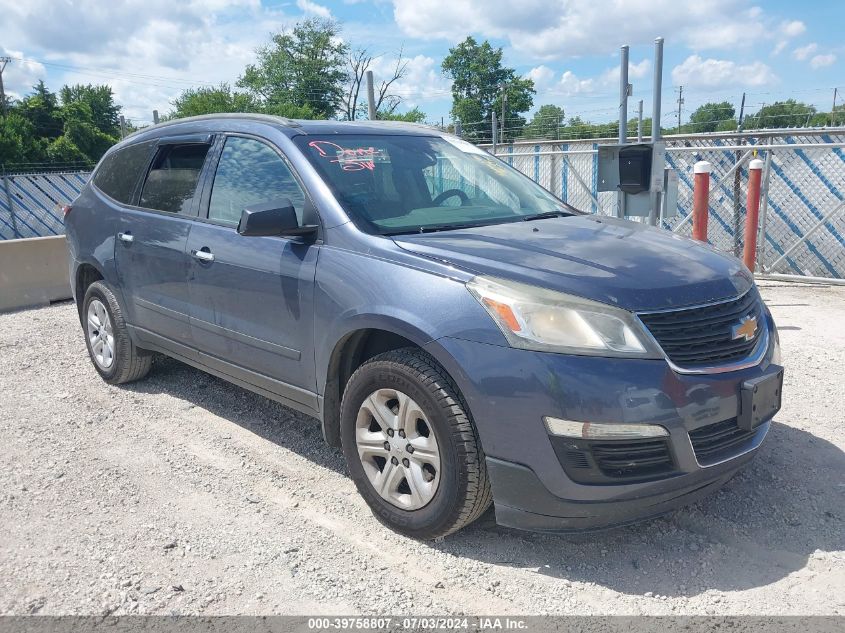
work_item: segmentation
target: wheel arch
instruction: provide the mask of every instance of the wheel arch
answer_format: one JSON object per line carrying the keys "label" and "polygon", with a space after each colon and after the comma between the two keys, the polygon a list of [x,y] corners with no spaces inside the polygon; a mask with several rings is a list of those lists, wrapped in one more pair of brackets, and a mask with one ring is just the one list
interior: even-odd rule
{"label": "wheel arch", "polygon": [[322,429],[324,438],[330,446],[340,447],[340,404],[344,389],[353,372],[365,362],[376,355],[396,349],[410,347],[419,349],[431,355],[446,372],[445,367],[436,354],[432,354],[428,345],[433,339],[420,330],[404,322],[382,322],[378,324],[369,324],[351,329],[338,339],[329,355],[326,370],[326,380],[323,393]]}

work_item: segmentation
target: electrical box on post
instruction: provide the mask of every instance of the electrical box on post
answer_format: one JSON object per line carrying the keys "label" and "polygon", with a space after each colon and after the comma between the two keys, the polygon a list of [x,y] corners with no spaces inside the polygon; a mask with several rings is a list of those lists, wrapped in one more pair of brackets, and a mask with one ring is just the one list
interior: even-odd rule
{"label": "electrical box on post", "polygon": [[619,149],[619,180],[618,189],[626,193],[634,195],[650,190],[650,181],[651,177],[653,148],[650,144],[627,145]]}

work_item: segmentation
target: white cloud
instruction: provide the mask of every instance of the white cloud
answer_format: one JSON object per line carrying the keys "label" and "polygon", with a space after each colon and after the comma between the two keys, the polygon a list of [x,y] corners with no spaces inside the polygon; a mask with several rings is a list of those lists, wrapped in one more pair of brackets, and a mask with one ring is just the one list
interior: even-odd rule
{"label": "white cloud", "polygon": [[[419,106],[426,101],[451,98],[451,83],[439,72],[439,62],[431,57],[423,55],[417,55],[406,60],[407,64],[405,76],[391,85],[388,93],[401,97],[403,109]],[[391,56],[381,56],[374,59],[370,69],[373,71],[377,90],[381,80],[391,77],[395,69],[396,63],[396,58]]]}
{"label": "white cloud", "polygon": [[536,89],[538,93],[544,92],[551,87],[555,80],[555,76],[556,74],[554,70],[544,65],[540,65],[530,70],[525,76],[533,81]]}
{"label": "white cloud", "polygon": [[837,58],[836,55],[831,53],[832,54],[822,54],[814,56],[810,61],[810,64],[812,68],[816,69],[829,66],[835,63]]}
{"label": "white cloud", "polygon": [[560,83],[558,92],[561,96],[568,97],[581,94],[589,93],[593,91],[595,87],[595,81],[592,79],[580,79],[572,72],[568,70],[563,73]]}
{"label": "white cloud", "polygon": [[776,83],[777,77],[770,67],[758,61],[746,64],[739,64],[731,60],[704,59],[698,55],[692,55],[672,70],[672,81],[676,85],[710,89],[732,85],[756,87]]}
{"label": "white cloud", "polygon": [[312,0],[296,0],[297,7],[305,13],[313,15],[318,17],[327,19],[331,18],[331,12],[328,8],[311,1]]}
{"label": "white cloud", "polygon": [[634,45],[651,44],[656,33],[670,34],[673,44],[682,43],[699,50],[729,47],[749,48],[759,42],[797,32],[800,27],[791,21],[780,27],[757,6],[746,10],[744,0],[711,0],[707,2],[679,2],[675,0],[611,0],[604,2],[592,0],[454,0],[393,0],[395,22],[406,35],[423,38],[441,38],[456,42],[471,34],[508,40],[515,49],[540,58],[552,58],[609,53],[623,43]]}
{"label": "white cloud", "polygon": [[[255,60],[255,48],[267,42],[271,33],[289,26],[296,17],[262,6],[260,0],[193,0],[175,3],[169,0],[128,0],[107,4],[94,0],[72,2],[0,0],[0,15],[4,16],[0,30],[5,45],[43,63],[51,71],[50,90],[57,90],[62,83],[109,83],[127,117],[139,121],[150,121],[153,108],[163,114],[170,110],[173,99],[185,88],[225,82],[234,83],[247,64]],[[15,84],[14,90],[28,91],[27,81],[47,75],[42,68],[27,77],[22,88]],[[12,92],[11,75],[3,74]],[[13,62],[6,71],[18,72]]]}
{"label": "white cloud", "polygon": [[41,63],[25,58],[22,51],[12,50],[0,47],[0,57],[10,57],[11,61],[7,64],[3,73],[4,91],[8,97],[19,99],[33,87],[40,79],[46,79],[46,69]]}
{"label": "white cloud", "polygon": [[[629,63],[629,82],[633,82],[632,80],[645,78],[651,69],[651,61],[648,59],[644,59],[637,63]],[[606,70],[600,77],[601,82],[607,84],[618,84],[620,79],[620,66],[615,66]]]}
{"label": "white cloud", "polygon": [[793,20],[791,21],[786,21],[781,23],[780,28],[781,33],[788,37],[796,37],[802,35],[806,30],[805,24],[799,20]]}
{"label": "white cloud", "polygon": [[808,45],[794,49],[793,52],[793,57],[798,60],[802,61],[808,59],[811,55],[817,51],[818,47],[817,43],[810,43]]}

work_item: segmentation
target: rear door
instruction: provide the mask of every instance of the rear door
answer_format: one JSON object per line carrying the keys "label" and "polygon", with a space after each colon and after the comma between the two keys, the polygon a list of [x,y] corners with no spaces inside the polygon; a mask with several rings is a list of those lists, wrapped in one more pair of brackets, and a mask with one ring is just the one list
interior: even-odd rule
{"label": "rear door", "polygon": [[199,201],[196,195],[199,178],[213,139],[208,134],[195,137],[185,136],[160,139],[153,159],[136,196],[136,205],[123,209],[116,247],[115,258],[129,313],[129,322],[137,328],[140,340],[150,340],[176,351],[184,351],[179,347],[173,347],[172,342],[184,344],[190,341],[187,279],[189,267],[186,245],[189,230],[199,208]]}
{"label": "rear door", "polygon": [[189,287],[191,308],[191,330],[195,347],[209,357],[202,360],[227,373],[245,369],[237,377],[311,407],[315,406],[316,383],[313,348],[313,305],[314,281],[319,245],[299,238],[242,236],[236,230],[243,208],[252,204],[288,198],[296,210],[301,225],[305,214],[313,224],[313,207],[287,161],[275,146],[260,138],[229,134],[223,141],[218,163],[203,195],[204,215],[192,226],[188,240],[190,263]]}

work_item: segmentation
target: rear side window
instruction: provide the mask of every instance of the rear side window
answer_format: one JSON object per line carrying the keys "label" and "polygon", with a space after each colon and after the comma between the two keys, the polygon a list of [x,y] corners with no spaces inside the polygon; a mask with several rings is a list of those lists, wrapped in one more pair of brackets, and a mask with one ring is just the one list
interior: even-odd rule
{"label": "rear side window", "polygon": [[144,208],[174,213],[190,213],[201,170],[210,146],[206,144],[187,144],[185,145],[167,145],[159,148],[142,189],[139,205]]}
{"label": "rear side window", "polygon": [[155,142],[147,142],[127,146],[111,153],[102,161],[93,178],[94,185],[101,191],[113,199],[124,204],[131,204],[134,191],[143,172],[147,167]]}

